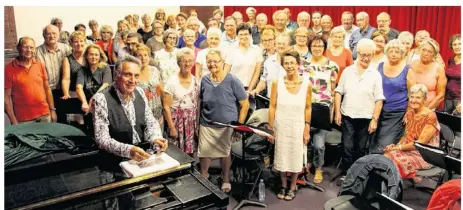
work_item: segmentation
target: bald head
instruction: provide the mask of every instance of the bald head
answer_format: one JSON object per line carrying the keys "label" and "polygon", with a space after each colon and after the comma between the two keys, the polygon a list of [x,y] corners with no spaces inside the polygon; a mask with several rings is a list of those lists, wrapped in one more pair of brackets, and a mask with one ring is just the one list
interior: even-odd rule
{"label": "bald head", "polygon": [[363,11],[358,13],[357,12],[356,18],[356,22],[357,26],[363,30],[365,30],[369,25],[369,17],[368,13],[367,13]]}
{"label": "bald head", "polygon": [[323,15],[321,19],[321,23],[322,29],[324,32],[330,32],[333,26],[332,18],[328,15]]}
{"label": "bald head", "polygon": [[45,40],[45,44],[48,45],[54,45],[58,42],[57,41],[59,34],[59,28],[56,26],[49,24],[51,25],[47,25],[43,30],[43,36]]}
{"label": "bald head", "polygon": [[381,12],[377,17],[376,22],[377,20],[378,29],[383,32],[386,33],[388,33],[390,29],[390,25],[391,21],[390,16],[389,14],[385,12]]}

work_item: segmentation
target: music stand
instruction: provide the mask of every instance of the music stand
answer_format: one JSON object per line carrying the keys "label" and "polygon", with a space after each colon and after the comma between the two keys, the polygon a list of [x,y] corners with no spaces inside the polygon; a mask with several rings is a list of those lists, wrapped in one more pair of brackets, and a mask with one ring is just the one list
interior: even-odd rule
{"label": "music stand", "polygon": [[[218,122],[211,122],[214,124],[232,128],[236,131],[243,132],[251,133],[263,136],[267,136],[266,135],[270,136],[272,135],[271,131],[263,131],[263,130],[253,126],[240,124],[240,123],[233,122],[230,124],[226,124]],[[267,204],[262,203],[258,201],[249,200],[251,195],[250,194],[247,198],[246,196],[245,189],[246,188],[245,175],[246,171],[244,167],[242,167],[241,171],[243,175],[243,177],[241,183],[242,187],[241,192],[241,201],[232,209],[234,210],[238,210],[244,206],[247,205],[252,205],[267,208]],[[241,138],[242,144],[242,160],[245,160],[245,140]]]}

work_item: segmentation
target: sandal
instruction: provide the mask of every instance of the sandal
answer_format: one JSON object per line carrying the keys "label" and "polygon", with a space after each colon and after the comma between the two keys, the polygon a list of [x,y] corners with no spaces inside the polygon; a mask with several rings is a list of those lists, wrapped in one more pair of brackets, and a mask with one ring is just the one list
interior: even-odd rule
{"label": "sandal", "polygon": [[226,182],[222,183],[222,185],[221,190],[226,193],[230,192],[231,190],[231,184],[229,183],[224,183]]}
{"label": "sandal", "polygon": [[280,199],[284,199],[286,194],[287,188],[282,187],[281,186],[280,191],[277,195],[277,198]]}
{"label": "sandal", "polygon": [[316,184],[319,184],[323,182],[323,171],[320,169],[316,169],[314,178],[313,182]]}
{"label": "sandal", "polygon": [[287,192],[285,197],[283,198],[287,201],[292,201],[296,196],[296,190],[292,190],[290,188]]}
{"label": "sandal", "polygon": [[305,180],[308,181],[311,173],[310,172],[310,168],[306,168],[305,171]]}

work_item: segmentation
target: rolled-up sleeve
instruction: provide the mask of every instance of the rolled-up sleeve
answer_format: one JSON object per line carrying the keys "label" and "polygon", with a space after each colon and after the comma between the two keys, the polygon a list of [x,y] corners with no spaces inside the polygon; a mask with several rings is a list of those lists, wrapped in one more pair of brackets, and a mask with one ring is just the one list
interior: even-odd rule
{"label": "rolled-up sleeve", "polygon": [[98,93],[94,95],[95,107],[93,115],[95,136],[95,141],[98,147],[101,149],[119,156],[127,158],[130,158],[130,152],[132,145],[122,143],[112,138],[109,133],[109,124],[107,103],[105,98],[102,93]]}
{"label": "rolled-up sleeve", "polygon": [[375,77],[374,92],[374,96],[375,102],[381,100],[385,100],[385,97],[383,93],[382,77],[381,76],[379,73],[380,72],[375,71]]}

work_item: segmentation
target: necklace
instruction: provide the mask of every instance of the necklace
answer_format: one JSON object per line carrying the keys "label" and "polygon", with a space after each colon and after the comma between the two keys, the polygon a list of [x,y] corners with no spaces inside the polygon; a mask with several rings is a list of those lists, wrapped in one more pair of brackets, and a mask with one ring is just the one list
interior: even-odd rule
{"label": "necklace", "polygon": [[303,82],[299,80],[299,79],[298,77],[297,81],[290,81],[287,79],[285,79],[285,83],[288,89],[289,88],[291,89],[296,87],[302,83]]}

